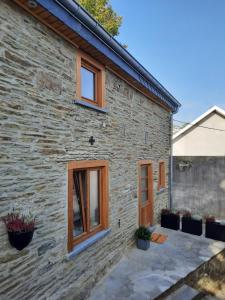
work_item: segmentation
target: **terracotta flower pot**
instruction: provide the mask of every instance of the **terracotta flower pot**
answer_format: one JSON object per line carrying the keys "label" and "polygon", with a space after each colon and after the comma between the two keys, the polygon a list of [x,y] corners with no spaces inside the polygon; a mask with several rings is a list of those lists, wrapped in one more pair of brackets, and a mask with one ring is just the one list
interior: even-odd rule
{"label": "terracotta flower pot", "polygon": [[15,248],[20,251],[26,247],[31,241],[32,240],[34,231],[24,232],[9,232],[8,230],[9,243],[10,241],[11,246]]}

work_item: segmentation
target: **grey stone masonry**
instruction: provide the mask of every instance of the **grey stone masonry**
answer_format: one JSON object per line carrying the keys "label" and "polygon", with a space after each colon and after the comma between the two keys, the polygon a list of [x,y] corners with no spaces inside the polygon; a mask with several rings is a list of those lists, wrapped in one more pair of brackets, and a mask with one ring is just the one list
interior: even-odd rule
{"label": "grey stone masonry", "polygon": [[[20,252],[10,247],[4,224],[0,222],[0,300],[30,299],[84,299],[94,285],[105,273],[110,266],[118,261],[128,246],[132,244],[134,231],[138,224],[138,202],[137,193],[138,185],[137,162],[144,159],[152,160],[154,169],[154,221],[157,222],[160,209],[168,205],[168,189],[157,192],[159,160],[166,160],[166,183],[168,187],[168,169],[170,150],[170,113],[145,97],[108,70],[106,72],[106,105],[108,112],[104,114],[75,104],[76,80],[75,66],[76,62],[76,49],[62,38],[58,36],[11,1],[0,0],[0,180],[0,217],[6,215],[13,206],[31,210],[37,217],[37,229],[30,245]],[[109,225],[111,232],[105,237],[71,260],[67,260],[67,162],[75,160],[109,160]],[[91,146],[88,141],[92,135],[96,142]]]}

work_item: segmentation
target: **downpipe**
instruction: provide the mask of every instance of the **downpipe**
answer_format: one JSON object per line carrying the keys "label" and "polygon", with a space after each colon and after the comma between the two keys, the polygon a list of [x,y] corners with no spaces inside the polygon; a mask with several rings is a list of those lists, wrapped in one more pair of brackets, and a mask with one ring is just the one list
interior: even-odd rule
{"label": "downpipe", "polygon": [[170,149],[169,166],[169,171],[170,169],[169,176],[169,202],[168,204],[170,209],[172,209],[173,205],[173,113],[170,113],[170,145]]}

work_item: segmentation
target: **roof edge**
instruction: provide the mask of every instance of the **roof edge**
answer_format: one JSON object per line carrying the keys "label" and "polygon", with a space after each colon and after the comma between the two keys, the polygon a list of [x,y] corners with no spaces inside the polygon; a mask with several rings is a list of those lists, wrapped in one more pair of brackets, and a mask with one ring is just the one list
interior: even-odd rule
{"label": "roof edge", "polygon": [[47,10],[71,29],[78,34],[83,39],[111,60],[115,64],[151,93],[164,103],[173,113],[176,113],[181,105],[150,73],[114,38],[82,7],[76,2],[72,0],[36,0],[37,3]]}
{"label": "roof edge", "polygon": [[174,112],[177,112],[181,104],[151,75],[132,55],[112,36],[85,10],[81,5],[76,2],[72,0],[55,0],[63,5],[73,13],[74,13],[77,18],[99,37],[108,45],[115,51],[127,62],[135,69],[137,70],[144,79],[151,82],[154,86],[157,91],[157,95],[159,97],[158,92],[162,93],[171,103],[174,108]]}
{"label": "roof edge", "polygon": [[209,115],[214,112],[216,112],[220,114],[225,117],[225,110],[224,110],[219,107],[215,105],[210,108],[204,113],[194,120],[194,121],[187,125],[175,134],[174,134],[172,139],[174,140],[181,135],[187,131],[195,125],[201,121]]}

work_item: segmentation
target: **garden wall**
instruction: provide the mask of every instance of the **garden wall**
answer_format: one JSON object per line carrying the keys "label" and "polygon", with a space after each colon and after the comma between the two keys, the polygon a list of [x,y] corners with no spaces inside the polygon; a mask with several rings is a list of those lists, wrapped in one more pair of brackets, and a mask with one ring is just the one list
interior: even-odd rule
{"label": "garden wall", "polygon": [[225,157],[208,157],[178,156],[173,156],[173,185],[172,189],[173,193],[173,207],[177,209],[183,209],[188,208],[195,213],[203,215],[208,214],[214,215],[218,218],[225,219]]}

